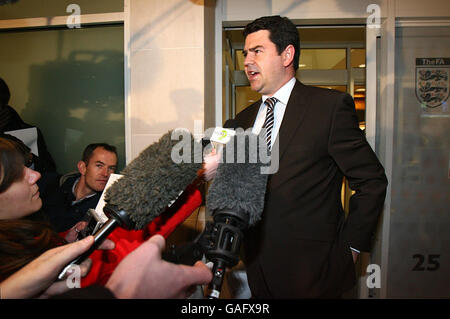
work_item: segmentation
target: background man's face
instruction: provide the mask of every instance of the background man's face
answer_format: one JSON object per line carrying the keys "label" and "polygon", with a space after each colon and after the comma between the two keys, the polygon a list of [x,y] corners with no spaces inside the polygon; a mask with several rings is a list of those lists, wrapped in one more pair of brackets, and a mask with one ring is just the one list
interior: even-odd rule
{"label": "background man's face", "polygon": [[245,71],[252,89],[263,95],[272,96],[285,82],[286,72],[281,55],[277,51],[275,44],[269,39],[270,32],[267,30],[261,30],[247,35],[245,40],[244,53],[245,59],[244,61]]}
{"label": "background man's face", "polygon": [[117,164],[117,158],[115,153],[108,151],[101,147],[97,147],[93,152],[91,157],[88,162],[85,166],[84,173],[82,171],[81,173],[85,178],[85,182],[86,186],[93,190],[97,192],[103,191],[105,187],[110,175],[115,172]]}

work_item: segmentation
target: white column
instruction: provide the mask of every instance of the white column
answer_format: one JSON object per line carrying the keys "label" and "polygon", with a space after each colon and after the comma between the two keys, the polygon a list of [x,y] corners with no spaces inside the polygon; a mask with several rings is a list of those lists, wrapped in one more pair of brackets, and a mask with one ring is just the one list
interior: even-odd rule
{"label": "white column", "polygon": [[169,130],[181,127],[194,131],[194,120],[204,121],[205,99],[210,100],[209,88],[215,89],[210,77],[205,78],[205,72],[212,68],[208,62],[214,52],[208,49],[214,45],[214,38],[206,35],[214,31],[214,26],[207,25],[215,21],[209,17],[214,15],[214,1],[202,0],[191,1],[181,0],[150,1],[146,0],[126,0],[125,5],[125,71],[127,140],[127,163],[134,158],[149,145],[156,141]]}

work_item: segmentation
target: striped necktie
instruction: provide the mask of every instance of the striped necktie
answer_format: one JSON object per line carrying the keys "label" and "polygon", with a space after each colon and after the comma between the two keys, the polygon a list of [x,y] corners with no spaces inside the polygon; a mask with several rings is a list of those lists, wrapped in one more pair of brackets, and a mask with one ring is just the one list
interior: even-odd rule
{"label": "striped necktie", "polygon": [[271,136],[272,130],[274,123],[274,109],[275,105],[278,101],[276,98],[272,97],[267,99],[266,99],[264,103],[267,107],[267,109],[266,118],[264,123],[263,128],[266,128],[266,137],[265,137],[268,149],[269,150],[271,150]]}

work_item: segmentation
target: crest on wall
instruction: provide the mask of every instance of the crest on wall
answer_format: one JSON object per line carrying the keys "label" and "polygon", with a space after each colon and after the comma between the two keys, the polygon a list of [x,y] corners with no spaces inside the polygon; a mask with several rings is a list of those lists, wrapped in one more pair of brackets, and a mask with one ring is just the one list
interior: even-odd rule
{"label": "crest on wall", "polygon": [[416,58],[416,77],[415,90],[416,96],[423,107],[434,108],[440,106],[448,99],[449,93],[450,58]]}

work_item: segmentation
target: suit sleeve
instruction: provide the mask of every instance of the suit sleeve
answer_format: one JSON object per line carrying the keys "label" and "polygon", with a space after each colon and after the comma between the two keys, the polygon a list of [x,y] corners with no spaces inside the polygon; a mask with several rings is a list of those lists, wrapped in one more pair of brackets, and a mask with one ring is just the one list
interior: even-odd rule
{"label": "suit sleeve", "polygon": [[361,251],[369,251],[379,216],[382,211],[386,194],[387,180],[384,169],[366,139],[359,127],[353,100],[350,95],[346,94],[340,96],[335,106],[328,146],[329,152],[348,181],[351,189],[356,192],[350,197],[349,214],[343,230],[343,237],[351,247]]}

